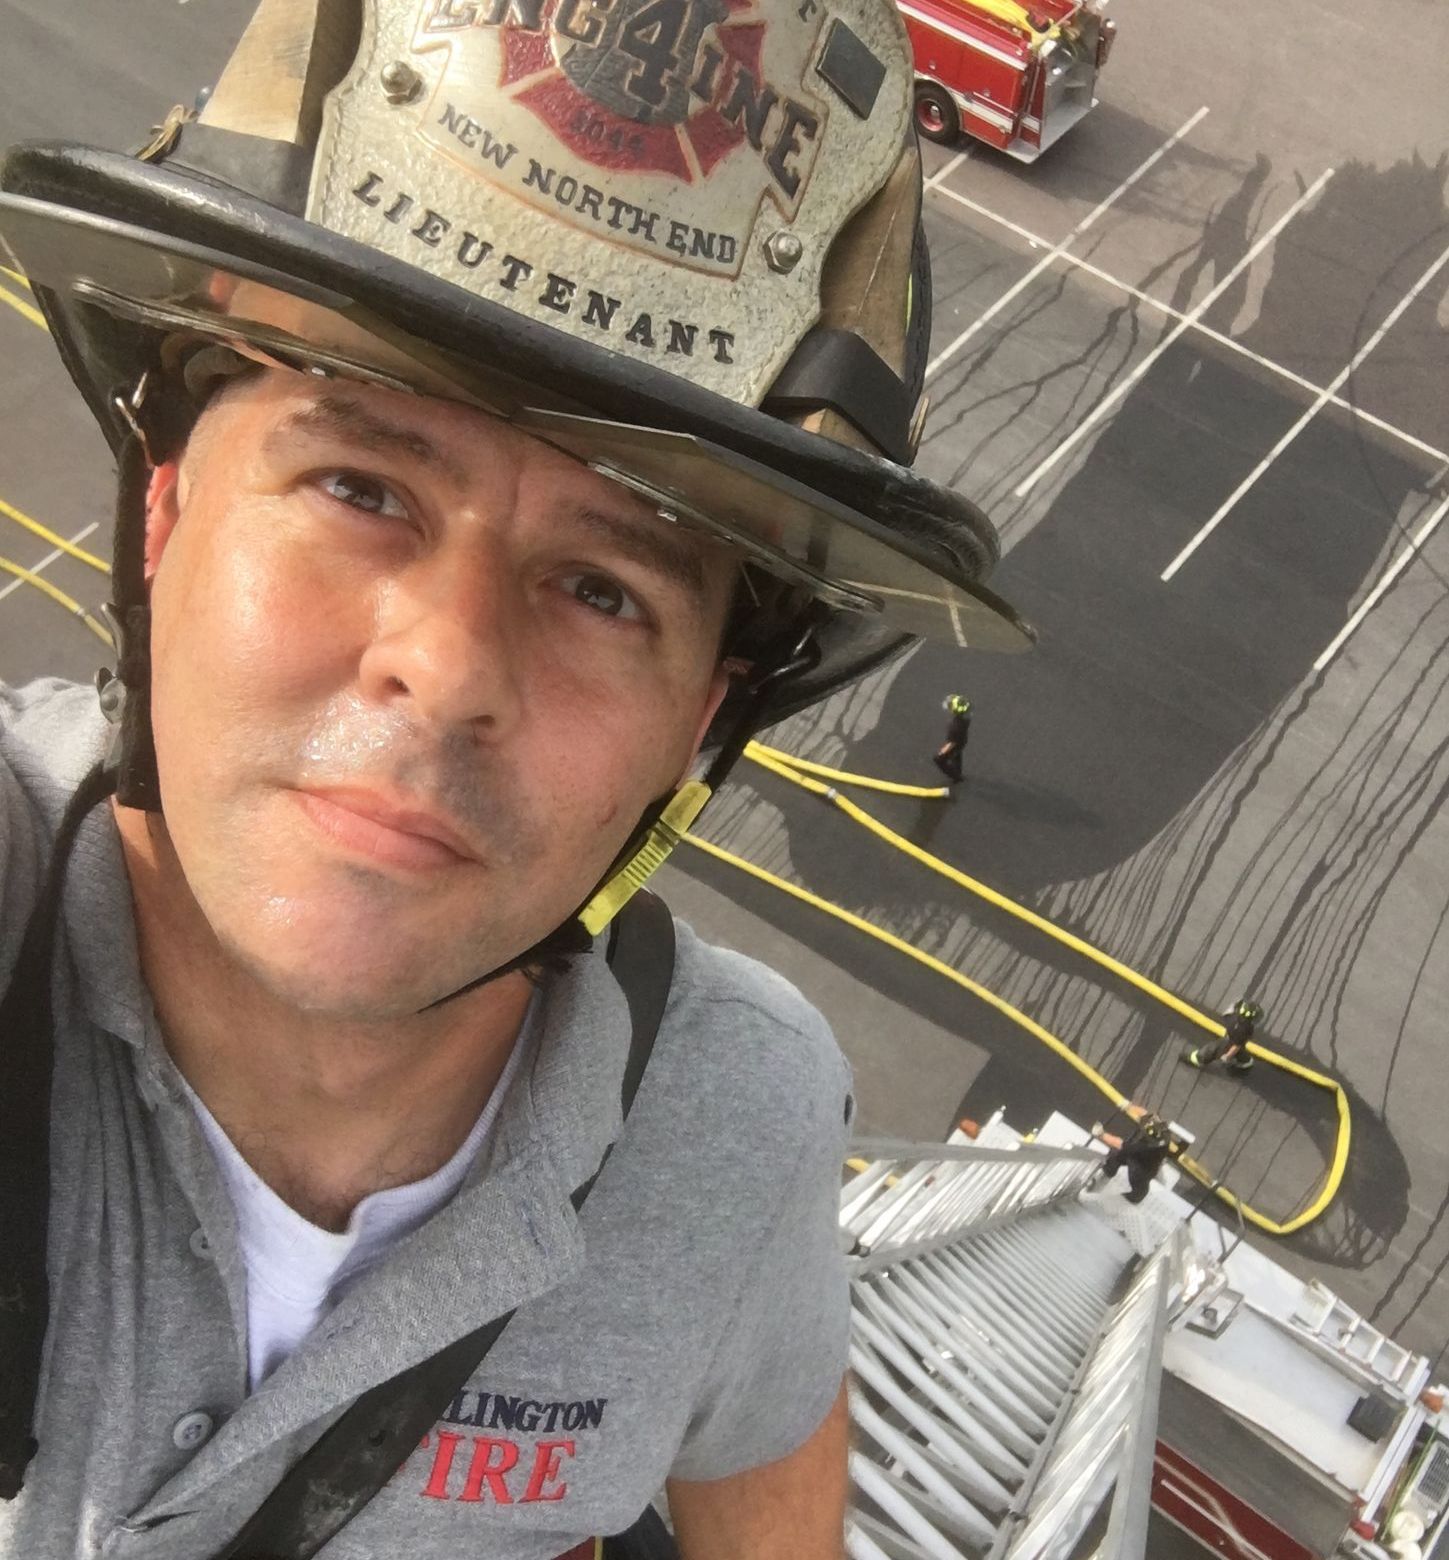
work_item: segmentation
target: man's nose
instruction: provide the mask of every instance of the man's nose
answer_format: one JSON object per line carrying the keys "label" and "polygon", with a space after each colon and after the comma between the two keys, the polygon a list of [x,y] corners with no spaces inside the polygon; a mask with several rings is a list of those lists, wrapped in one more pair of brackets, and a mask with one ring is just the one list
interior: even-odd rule
{"label": "man's nose", "polygon": [[360,671],[363,693],[385,704],[405,699],[418,717],[440,727],[474,727],[479,734],[495,738],[511,726],[522,708],[522,668],[528,634],[523,593],[500,558],[466,560],[440,554],[393,583],[380,605],[374,638],[363,655]]}

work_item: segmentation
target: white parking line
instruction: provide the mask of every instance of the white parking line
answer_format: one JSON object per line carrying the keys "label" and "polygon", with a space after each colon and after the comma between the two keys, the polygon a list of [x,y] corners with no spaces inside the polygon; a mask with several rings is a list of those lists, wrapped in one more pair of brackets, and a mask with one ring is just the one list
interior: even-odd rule
{"label": "white parking line", "polygon": [[1420,551],[1449,510],[1449,496],[1446,496],[1436,507],[1370,593],[1352,615],[1339,633],[1315,661],[1313,668],[1315,672],[1322,671],[1410,562]]}
{"label": "white parking line", "polygon": [[1033,247],[1042,247],[1048,241],[1009,219],[1000,215],[957,191],[941,184],[932,186],[936,193],[947,197],[969,209],[994,221],[1030,241]]}
{"label": "white parking line", "polygon": [[[31,572],[39,574],[58,559],[66,555],[61,549],[54,549],[34,565],[29,566]],[[69,539],[72,545],[79,545],[83,542],[99,528],[99,522],[93,522]],[[0,601],[2,601],[26,582],[18,577],[0,588]]]}
{"label": "white parking line", "polygon": [[[1186,313],[1087,260],[1070,253],[1062,253],[1057,257],[1063,264],[1077,269],[1134,298],[1167,317],[1189,322],[1193,330],[1226,349],[1253,362],[1265,370],[1315,395],[1321,392],[1324,387],[1197,319],[1192,321]],[[1357,405],[1344,396],[1334,394],[1329,403],[1439,462],[1449,464],[1449,452],[1437,447]],[[1036,248],[1044,247],[1047,240],[1014,222],[947,189],[938,189],[937,193],[955,198],[981,215],[1026,239]]]}
{"label": "white parking line", "polygon": [[1203,106],[1166,140],[1068,232],[1057,245],[964,330],[928,364],[925,377],[927,382],[981,329],[1049,267],[1088,229],[1099,219],[1120,196],[1143,176],[1208,114],[1210,108]]}
{"label": "white parking line", "polygon": [[1169,581],[1250,489],[1256,484],[1277,458],[1296,438],[1333,394],[1340,389],[1389,332],[1405,312],[1449,261],[1449,248],[1446,248],[1420,277],[1343,369],[1223,503],[1181,551],[1160,577],[1163,582]]}
{"label": "white parking line", "polygon": [[923,190],[928,191],[937,187],[969,157],[970,153],[969,148],[960,151],[950,159],[934,174],[924,181]]}
{"label": "white parking line", "polygon": [[1183,320],[1179,321],[1157,344],[1093,409],[1083,420],[1013,491],[1015,497],[1022,497],[1093,429],[1181,336],[1197,322],[1238,277],[1269,246],[1296,215],[1316,198],[1333,174],[1334,169],[1328,169],[1282,214]]}
{"label": "white parking line", "polygon": [[947,610],[957,644],[961,648],[970,648],[961,622],[959,608],[954,592],[948,591],[939,596],[908,589],[872,584],[868,588],[876,594],[890,598],[929,603],[936,606],[944,606]]}

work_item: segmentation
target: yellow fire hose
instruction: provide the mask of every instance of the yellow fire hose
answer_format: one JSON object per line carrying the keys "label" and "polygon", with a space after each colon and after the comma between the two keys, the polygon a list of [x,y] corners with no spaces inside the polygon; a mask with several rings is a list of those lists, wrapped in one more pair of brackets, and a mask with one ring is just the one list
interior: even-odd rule
{"label": "yellow fire hose", "polygon": [[[25,567],[0,554],[0,569],[43,593],[79,620],[108,647],[112,645],[111,635],[106,627],[75,599],[32,570]],[[0,515],[23,527],[60,550],[104,574],[111,572],[103,560],[17,509],[0,498]]]}
{"label": "yellow fire hose", "polygon": [[[1211,1034],[1222,1038],[1225,1028],[1208,1015],[1110,955],[913,844],[823,782],[828,779],[904,795],[946,796],[946,788],[905,786],[827,768],[754,742],[746,748],[746,756],[767,770],[827,800],[882,840],[963,888],[1086,957]],[[1130,1102],[1112,1083],[1058,1038],[1015,1007],[956,970],[879,927],[704,840],[688,834],[689,843],[870,935],[956,982],[1021,1026],[1076,1070],[1120,1109]],[[1290,1234],[1318,1218],[1337,1194],[1345,1171],[1351,1137],[1351,1123],[1347,1095],[1336,1080],[1255,1042],[1247,1047],[1254,1057],[1335,1094],[1339,1127],[1331,1164],[1317,1195],[1305,1210],[1284,1221],[1276,1221],[1245,1203],[1188,1154],[1175,1156],[1182,1169],[1258,1228],[1277,1237]]]}
{"label": "yellow fire hose", "polygon": [[108,646],[112,645],[111,636],[105,627],[76,600],[39,575],[0,555],[0,570],[7,572],[44,593],[85,624],[87,628]]}
{"label": "yellow fire hose", "polygon": [[[33,324],[44,330],[48,330],[44,317],[39,309],[22,295],[14,292],[0,283],[0,302],[4,302]],[[0,272],[12,279],[28,292],[32,289],[28,279],[20,273],[0,264]]]}

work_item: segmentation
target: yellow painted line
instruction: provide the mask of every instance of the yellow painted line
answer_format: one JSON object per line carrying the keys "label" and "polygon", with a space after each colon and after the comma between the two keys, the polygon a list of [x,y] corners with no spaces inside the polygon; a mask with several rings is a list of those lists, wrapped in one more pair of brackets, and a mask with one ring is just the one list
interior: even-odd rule
{"label": "yellow painted line", "polygon": [[38,327],[48,330],[44,317],[36,307],[24,298],[0,284],[0,301],[7,304]]}
{"label": "yellow painted line", "polygon": [[0,271],[21,285],[28,291],[33,291],[29,279],[22,273],[0,264]]}

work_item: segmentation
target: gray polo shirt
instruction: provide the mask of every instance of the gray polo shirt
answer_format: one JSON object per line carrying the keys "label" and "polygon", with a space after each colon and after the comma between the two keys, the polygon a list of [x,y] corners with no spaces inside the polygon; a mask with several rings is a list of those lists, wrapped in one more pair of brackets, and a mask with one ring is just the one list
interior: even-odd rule
{"label": "gray polo shirt", "polygon": [[[822,1018],[784,981],[750,960],[704,945],[682,925],[671,1001],[631,1118],[580,1218],[567,1201],[620,1132],[619,1093],[629,1027],[623,996],[597,950],[546,986],[534,1039],[481,1158],[455,1199],[385,1258],[255,1393],[247,1395],[244,1270],[227,1192],[161,1039],[138,965],[129,889],[111,814],[99,807],[82,828],[67,880],[56,987],[57,1075],[53,1108],[52,1305],[38,1426],[41,1448],[19,1500],[0,1507],[0,1555],[7,1560],[205,1560],[232,1535],[301,1452],[360,1393],[511,1307],[520,1309],[499,1344],[372,1505],[322,1552],[331,1560],[550,1560],[633,1521],[667,1476],[711,1480],[784,1456],[820,1425],[845,1372],[849,1312],[835,1213],[849,1104],[847,1068]],[[7,982],[64,800],[105,744],[91,691],[52,681],[0,692],[0,977]]]}

